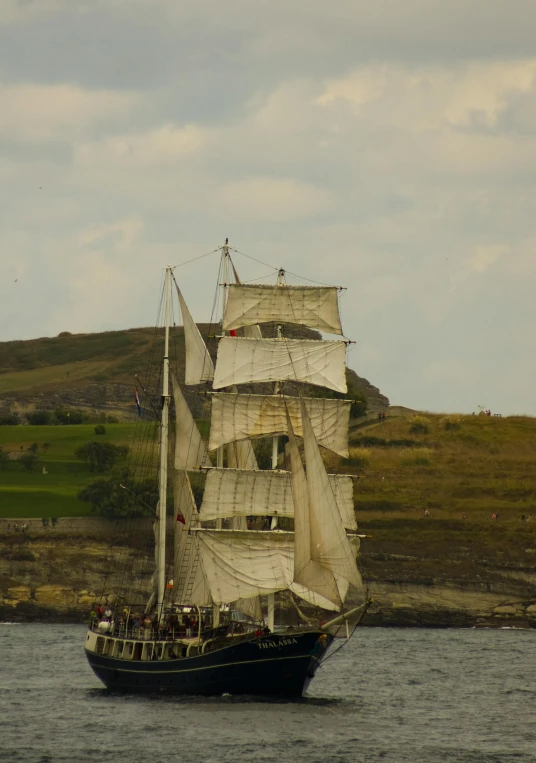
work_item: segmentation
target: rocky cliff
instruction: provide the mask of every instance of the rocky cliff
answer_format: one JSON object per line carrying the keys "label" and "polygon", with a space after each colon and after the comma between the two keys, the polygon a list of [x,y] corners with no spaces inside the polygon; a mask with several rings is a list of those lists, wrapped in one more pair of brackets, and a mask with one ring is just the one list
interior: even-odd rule
{"label": "rocky cliff", "polygon": [[[379,551],[372,526],[371,537],[363,543],[361,564],[370,595],[374,600],[364,622],[368,626],[489,627],[536,627],[536,576],[532,562],[536,555],[536,548],[528,547],[523,557],[516,562],[501,560],[486,552],[473,554],[471,563],[461,563],[458,552],[435,561],[432,554],[419,550],[419,542],[404,555]],[[55,528],[44,528],[38,520],[26,520],[27,529],[15,531],[14,521],[0,520],[0,619],[11,621],[84,621],[98,601],[113,604],[114,579],[124,564],[144,553],[141,547],[127,543],[127,534],[122,524],[96,519],[61,519]]]}

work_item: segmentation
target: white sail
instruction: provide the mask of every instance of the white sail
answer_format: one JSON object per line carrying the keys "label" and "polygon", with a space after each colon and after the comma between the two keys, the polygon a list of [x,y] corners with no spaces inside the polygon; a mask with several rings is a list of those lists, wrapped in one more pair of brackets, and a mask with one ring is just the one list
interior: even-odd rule
{"label": "white sail", "polygon": [[175,405],[176,427],[175,448],[174,469],[190,469],[210,465],[206,445],[203,441],[175,375],[171,373]]}
{"label": "white sail", "polygon": [[[253,471],[242,469],[227,468],[208,470],[200,515],[200,521],[207,521],[233,517],[260,516],[273,516],[293,518],[295,510],[292,489],[291,473],[287,471]],[[351,477],[346,475],[328,475],[344,527],[353,531],[357,527],[355,518],[353,496],[353,482]],[[235,443],[226,447],[230,448],[243,443]]]}
{"label": "white sail", "polygon": [[301,400],[301,410],[304,434],[304,450],[307,469],[307,482],[309,495],[311,555],[313,559],[332,572],[358,588],[363,585],[357,569],[356,559],[341,521],[335,498],[315,437],[305,404]]}
{"label": "white sail", "polygon": [[190,313],[182,294],[177,285],[177,290],[183,321],[186,352],[185,373],[185,383],[188,385],[197,385],[204,381],[212,380],[214,376],[214,366],[204,341]]}
{"label": "white sail", "polygon": [[174,502],[175,516],[174,549],[173,602],[178,603],[194,603],[200,605],[211,604],[210,596],[202,572],[198,543],[196,535],[187,531],[193,526],[197,526],[197,511],[187,472],[183,470],[174,470]]}
{"label": "white sail", "polygon": [[228,467],[232,469],[238,468],[239,469],[258,470],[258,465],[251,441],[249,439],[227,444],[227,459]]}
{"label": "white sail", "polygon": [[285,284],[275,285],[234,284],[229,286],[227,303],[223,321],[223,330],[230,330],[259,323],[272,322],[300,324],[329,333],[342,334],[338,303],[338,289],[334,287],[289,286]]}
{"label": "white sail", "polygon": [[215,603],[226,603],[230,601],[243,601],[287,589],[316,606],[335,611],[340,609],[332,602],[316,593],[294,582],[293,578],[294,560],[294,533],[281,532],[225,531],[200,529],[196,532],[199,542],[206,579],[212,597]]}
{"label": "white sail", "polygon": [[287,413],[289,444],[289,453],[291,458],[292,478],[292,487],[295,511],[294,521],[295,535],[294,562],[294,571],[293,578],[294,582],[320,595],[338,607],[342,602],[335,578],[332,572],[317,562],[313,557],[309,487],[290,418]]}
{"label": "white sail", "polygon": [[[250,439],[231,443],[227,445],[227,461],[230,472],[219,470],[219,473],[234,473],[231,469],[248,470],[258,470],[258,466],[254,451]],[[232,603],[233,608],[251,617],[256,620],[262,620],[262,610],[260,596],[244,599],[240,599]],[[233,514],[213,516],[214,519],[224,519],[226,516],[231,518],[231,528],[235,530],[247,531],[247,513],[237,513],[236,510]],[[204,498],[206,494],[206,483],[205,485]],[[236,391],[236,386],[232,391]],[[203,517],[199,518],[203,521]]]}
{"label": "white sail", "polygon": [[[293,581],[289,587],[290,591],[311,604],[316,607],[337,612],[342,608],[338,605],[317,593]],[[344,601],[343,596],[340,600]]]}
{"label": "white sail", "polygon": [[219,342],[216,366],[213,383],[214,390],[237,384],[291,380],[325,387],[343,393],[347,393],[346,374],[346,343],[342,341],[324,341],[297,339],[253,339],[242,337],[223,337]]}
{"label": "white sail", "polygon": [[260,326],[256,325],[252,325],[244,327],[243,331],[244,337],[254,339],[262,339],[262,334]]}
{"label": "white sail", "polygon": [[[295,434],[303,437],[299,398],[283,398],[277,394],[272,396],[222,393],[214,393],[212,397],[212,416],[209,449],[213,450],[227,443],[246,439],[287,433],[286,409],[288,409]],[[319,398],[304,398],[305,403],[317,441],[322,446],[344,457],[348,457],[348,430],[351,401]]]}
{"label": "white sail", "polygon": [[205,572],[210,592],[215,603],[223,603],[271,593],[288,588],[292,584],[293,574],[293,534],[279,532],[273,533],[249,531],[244,532],[208,530],[203,529],[197,532]]}

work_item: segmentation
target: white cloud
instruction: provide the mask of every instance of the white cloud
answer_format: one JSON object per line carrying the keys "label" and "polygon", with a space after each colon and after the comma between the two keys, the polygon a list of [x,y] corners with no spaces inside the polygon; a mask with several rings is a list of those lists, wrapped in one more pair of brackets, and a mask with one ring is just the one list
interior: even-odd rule
{"label": "white cloud", "polygon": [[329,193],[323,189],[293,179],[266,177],[255,177],[224,184],[217,192],[224,212],[238,218],[253,219],[257,222],[278,222],[308,218],[328,210],[333,201]]}
{"label": "white cloud", "polygon": [[[536,70],[532,34],[536,8],[524,0],[459,2],[424,0],[363,2],[247,4],[160,0],[50,0],[23,5],[17,21],[10,2],[10,29],[0,29],[0,99],[1,246],[0,318],[4,338],[149,323],[156,305],[151,290],[166,262],[181,262],[211,249],[229,235],[236,248],[317,281],[349,286],[343,302],[345,332],[360,341],[351,356],[352,366],[396,399],[415,407],[465,409],[484,387],[488,404],[506,411],[508,377],[503,368],[514,365],[515,341],[536,319],[529,286],[535,276],[536,206],[532,192],[536,163]],[[210,259],[180,272],[186,295],[193,294],[196,318],[209,316],[214,292],[206,287]],[[519,372],[531,379],[536,355],[519,351]],[[529,388],[516,390],[516,406],[536,411]],[[267,273],[254,262],[237,262],[244,279]],[[19,272],[24,291],[11,288]]]}
{"label": "white cloud", "polygon": [[346,102],[362,112],[365,105],[369,105],[369,116],[383,115],[389,123],[416,133],[448,127],[495,126],[501,113],[508,107],[510,98],[519,93],[528,93],[534,90],[536,71],[536,59],[513,62],[508,61],[466,62],[455,65],[410,65],[380,64],[359,69],[340,78],[326,81],[322,94],[315,100],[320,105],[333,108],[337,103]]}
{"label": "white cloud", "polygon": [[74,140],[79,136],[102,123],[124,119],[139,103],[139,97],[136,93],[105,91],[91,91],[72,85],[63,84],[53,85],[39,85],[31,83],[12,85],[4,83],[0,85],[0,137],[16,140],[40,141],[55,140]]}
{"label": "white cloud", "polygon": [[127,219],[115,223],[102,226],[95,226],[87,229],[81,232],[78,237],[78,245],[80,248],[91,247],[95,245],[101,246],[107,243],[115,248],[117,252],[123,253],[127,252],[131,249],[132,245],[142,231],[143,225],[141,221],[137,219]]}
{"label": "white cloud", "polygon": [[469,264],[472,271],[479,273],[483,273],[489,269],[491,265],[501,257],[506,256],[510,253],[510,248],[507,246],[499,244],[492,245],[482,246],[477,247],[469,261]]}
{"label": "white cloud", "polygon": [[199,153],[207,140],[208,132],[195,125],[188,125],[181,127],[171,124],[166,124],[160,127],[142,132],[125,133],[98,141],[82,143],[75,146],[75,157],[77,162],[88,165],[102,163],[107,165],[111,162],[119,166],[144,167],[177,162]]}

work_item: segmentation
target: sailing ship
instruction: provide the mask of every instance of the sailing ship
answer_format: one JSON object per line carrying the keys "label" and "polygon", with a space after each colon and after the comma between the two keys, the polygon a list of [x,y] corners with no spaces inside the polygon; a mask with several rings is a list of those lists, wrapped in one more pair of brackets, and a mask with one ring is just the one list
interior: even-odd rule
{"label": "sailing ship", "polygon": [[[222,298],[215,365],[184,299],[171,266],[166,268],[163,291],[163,350],[158,441],[158,498],[154,518],[154,572],[147,601],[140,602],[133,565],[125,573],[113,607],[91,621],[85,643],[86,656],[94,672],[110,690],[201,695],[303,695],[336,636],[349,637],[369,606],[357,564],[360,540],[355,519],[352,476],[328,473],[323,458],[348,458],[348,428],[352,399],[347,399],[346,358],[348,341],[343,335],[339,308],[340,287],[287,284],[285,270],[279,269],[273,284],[241,283],[227,243],[221,249],[218,290]],[[184,330],[185,378],[180,380],[170,364],[170,345],[174,335],[172,295],[177,295]],[[169,542],[169,505],[173,505],[173,544]],[[196,416],[191,396],[201,402],[202,414]],[[320,338],[324,334],[336,335],[335,339]],[[206,433],[210,407],[210,435]]]}

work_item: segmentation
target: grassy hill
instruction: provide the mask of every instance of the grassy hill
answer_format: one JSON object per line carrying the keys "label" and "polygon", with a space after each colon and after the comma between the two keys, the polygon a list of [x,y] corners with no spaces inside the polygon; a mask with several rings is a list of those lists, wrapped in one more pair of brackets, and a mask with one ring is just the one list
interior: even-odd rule
{"label": "grassy hill", "polygon": [[[521,515],[533,514],[536,527],[536,419],[525,417],[496,418],[467,416],[458,421],[435,414],[425,414],[427,433],[412,432],[415,417],[411,414],[392,417],[355,427],[350,434],[350,460],[331,457],[328,464],[335,471],[355,474],[363,478],[355,481],[355,501],[359,523],[394,522],[407,529],[412,522],[423,518],[425,509],[430,512],[429,520],[461,520],[464,511],[466,522],[482,522],[488,524],[492,513],[499,513],[501,527],[506,522],[519,523]],[[73,455],[76,448],[92,439],[132,445],[135,424],[106,425],[106,435],[95,439],[93,425],[63,426],[0,426],[0,445],[6,453],[26,450],[34,442],[38,444],[41,461],[38,470],[29,474],[14,460],[0,474],[0,516],[79,516],[89,513],[89,507],[76,498],[77,492],[95,476]],[[51,443],[45,453],[44,443]],[[41,473],[43,465],[49,474]]]}
{"label": "grassy hill", "polygon": [[[20,341],[0,342],[0,413],[15,412],[22,415],[35,409],[54,409],[62,406],[78,408],[91,415],[101,412],[116,415],[122,420],[132,420],[136,417],[133,402],[134,387],[143,385],[150,394],[159,394],[160,384],[159,379],[160,367],[157,361],[163,353],[163,331],[152,328],[135,328],[126,330],[74,335],[64,332],[57,337]],[[368,400],[370,410],[385,408],[389,402],[378,389],[352,371],[348,371],[348,381],[353,394],[363,390]],[[184,358],[185,352],[183,327],[172,328],[170,339],[170,362],[179,379],[184,378]],[[216,354],[215,328],[205,324],[198,324],[213,359]],[[306,328],[289,325],[285,327],[285,335],[319,338],[319,334]],[[264,336],[271,336],[275,330],[273,326],[267,325],[263,328]]]}
{"label": "grassy hill", "polygon": [[351,434],[350,464],[363,478],[356,485],[356,510],[363,519],[387,513],[394,517],[422,516],[427,508],[431,516],[444,519],[461,518],[464,511],[472,519],[488,519],[492,513],[499,513],[501,520],[517,520],[521,514],[536,513],[536,419],[528,417],[508,417],[466,416],[457,421],[451,417],[425,413],[427,433],[412,432],[414,415],[391,417],[353,430]]}
{"label": "grassy hill", "polygon": [[[78,405],[83,408],[120,407],[128,400],[132,404],[132,390],[136,385],[135,374],[139,375],[144,385],[150,387],[156,380],[147,375],[155,357],[162,354],[162,332],[146,328],[75,335],[64,332],[59,337],[0,343],[0,403],[6,408],[24,411],[25,407],[65,405]],[[184,337],[182,329],[173,331],[171,349],[173,362],[180,368],[184,352]]]}
{"label": "grassy hill", "polygon": [[[351,430],[350,460],[330,457],[330,470],[357,474],[354,492],[359,529],[367,535],[361,549],[361,569],[374,603],[367,615],[368,625],[442,626],[479,625],[536,627],[536,572],[536,419],[525,417],[496,418],[467,416],[454,422],[436,414],[424,414],[426,431],[415,432],[414,412],[396,411],[383,421],[362,422]],[[89,507],[76,499],[77,491],[93,477],[86,466],[73,458],[76,447],[95,437],[92,425],[51,427],[0,426],[0,447],[15,453],[36,442],[48,474],[24,472],[20,464],[11,461],[6,471],[0,470],[0,518],[34,518],[27,533],[8,533],[6,520],[0,522],[0,619],[65,617],[67,603],[79,600],[79,618],[86,614],[88,604],[102,589],[117,558],[114,523],[80,520],[85,526],[60,521],[56,528],[41,528],[40,518],[90,515]],[[105,439],[116,444],[131,444],[135,428],[133,424],[106,425]],[[139,555],[140,549],[121,544],[125,554]],[[498,522],[491,519],[492,513],[499,514]],[[46,454],[41,445],[50,443]]]}
{"label": "grassy hill", "polygon": [[[75,458],[74,451],[81,445],[93,439],[110,442],[116,445],[131,445],[135,426],[131,424],[106,425],[106,434],[95,438],[94,425],[48,426],[0,426],[0,447],[7,453],[25,451],[34,443],[38,443],[40,460],[38,468],[29,474],[17,461],[9,461],[0,472],[0,517],[13,518],[83,516],[91,513],[89,505],[78,500],[77,492],[96,476],[90,472],[88,466]],[[42,447],[46,443],[50,444],[46,450]],[[48,473],[43,474],[43,466]]]}

